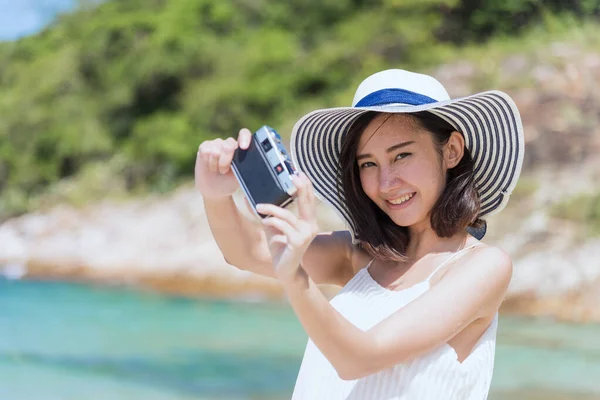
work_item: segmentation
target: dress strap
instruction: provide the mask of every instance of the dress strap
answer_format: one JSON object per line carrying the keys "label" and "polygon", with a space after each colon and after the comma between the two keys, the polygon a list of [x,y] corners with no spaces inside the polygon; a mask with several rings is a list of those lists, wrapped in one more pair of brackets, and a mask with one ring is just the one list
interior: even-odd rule
{"label": "dress strap", "polygon": [[364,270],[368,270],[368,269],[371,265],[375,259],[376,258],[372,258],[367,264],[365,267],[363,267]]}
{"label": "dress strap", "polygon": [[426,281],[428,282],[441,268],[454,259],[458,256],[475,247],[482,243],[479,242],[464,248],[456,252],[447,259],[444,261],[436,268],[434,270],[427,278]]}

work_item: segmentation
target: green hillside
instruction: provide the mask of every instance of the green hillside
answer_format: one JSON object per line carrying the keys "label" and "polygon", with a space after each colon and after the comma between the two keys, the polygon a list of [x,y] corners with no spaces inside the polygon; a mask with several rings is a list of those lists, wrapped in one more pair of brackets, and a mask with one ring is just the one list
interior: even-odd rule
{"label": "green hillside", "polygon": [[423,0],[418,2],[405,0],[299,0],[291,2],[268,0],[114,0],[64,16],[39,35],[0,45],[0,219],[42,206],[49,199],[83,202],[110,194],[118,195],[149,191],[167,191],[184,179],[189,179],[198,144],[206,138],[235,135],[240,127],[256,128],[265,123],[279,128],[285,136],[298,117],[311,108],[346,105],[357,83],[373,71],[391,67],[425,69],[457,58],[458,47],[465,54],[475,54],[481,46],[519,45],[518,34],[527,37],[597,19],[600,12],[600,0],[555,1],[511,0]]}

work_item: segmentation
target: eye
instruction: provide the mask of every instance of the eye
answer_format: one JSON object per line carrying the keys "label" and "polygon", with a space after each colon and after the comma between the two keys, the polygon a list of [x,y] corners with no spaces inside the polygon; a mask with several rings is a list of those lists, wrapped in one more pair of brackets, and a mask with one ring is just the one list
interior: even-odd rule
{"label": "eye", "polygon": [[395,160],[398,160],[403,159],[411,155],[411,153],[401,153],[396,156]]}
{"label": "eye", "polygon": [[372,163],[374,162],[366,162],[364,163],[363,163],[359,165],[359,169],[364,169],[376,164]]}

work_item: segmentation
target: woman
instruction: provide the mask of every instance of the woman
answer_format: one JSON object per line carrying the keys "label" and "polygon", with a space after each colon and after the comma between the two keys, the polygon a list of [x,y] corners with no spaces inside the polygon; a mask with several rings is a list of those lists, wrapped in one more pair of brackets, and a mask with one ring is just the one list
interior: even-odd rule
{"label": "woman", "polygon": [[[432,77],[401,70],[386,70],[370,76],[358,87],[352,107],[313,111],[294,126],[291,139],[291,154],[301,173],[296,177],[298,213],[271,205],[258,205],[258,211],[271,217],[262,220],[262,230],[239,213],[230,197],[237,187],[229,167],[235,147],[247,148],[250,132],[242,129],[239,138],[206,142],[200,146],[196,168],[197,186],[203,195],[211,229],[228,263],[279,279],[295,312],[310,337],[293,394],[293,399],[486,399],[493,370],[498,311],[512,276],[512,260],[502,251],[479,241],[485,233],[485,217],[503,210],[517,181],[523,160],[523,136],[519,113],[509,96],[496,90],[452,101],[441,84]],[[315,195],[335,208],[348,225],[348,230],[317,234]],[[326,282],[344,287],[329,303],[315,285]]]}

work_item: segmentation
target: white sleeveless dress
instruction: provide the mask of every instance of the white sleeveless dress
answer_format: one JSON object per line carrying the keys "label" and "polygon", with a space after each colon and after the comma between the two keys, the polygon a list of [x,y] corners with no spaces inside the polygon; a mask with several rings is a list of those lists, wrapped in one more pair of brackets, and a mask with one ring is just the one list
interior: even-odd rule
{"label": "white sleeveless dress", "polygon": [[[498,314],[478,341],[468,358],[460,363],[454,350],[450,345],[445,344],[422,356],[407,363],[401,364],[360,379],[347,381],[340,379],[336,371],[310,339],[307,345],[293,394],[292,400],[485,400],[488,394],[493,371]],[[348,320],[359,328],[366,331],[417,298],[429,289],[431,277],[450,260],[470,249],[476,244],[455,253],[435,269],[426,280],[404,290],[394,291],[384,288],[373,280],[368,270],[371,262],[357,273],[354,277],[331,301],[332,306]]]}

